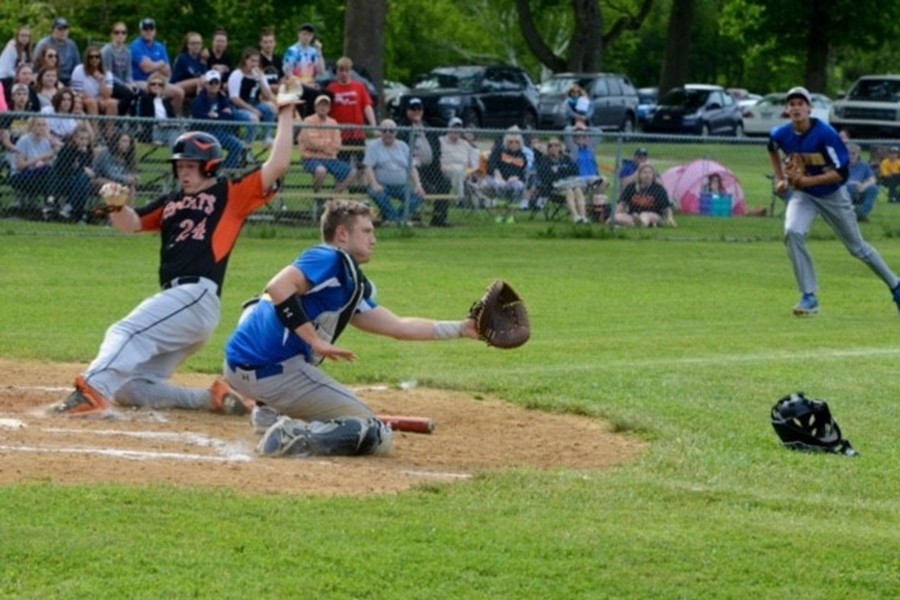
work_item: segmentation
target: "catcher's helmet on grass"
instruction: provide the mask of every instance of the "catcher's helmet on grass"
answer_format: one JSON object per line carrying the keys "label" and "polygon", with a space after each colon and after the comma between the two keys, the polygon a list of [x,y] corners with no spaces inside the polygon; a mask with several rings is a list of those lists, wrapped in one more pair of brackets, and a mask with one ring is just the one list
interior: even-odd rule
{"label": "catcher's helmet on grass", "polygon": [[201,162],[201,173],[206,177],[215,177],[222,159],[222,147],[218,140],[211,134],[197,131],[191,131],[180,135],[176,140],[173,147],[173,153],[170,159],[174,170],[176,161],[183,160]]}
{"label": "catcher's helmet on grass", "polygon": [[842,438],[840,428],[832,416],[826,402],[808,399],[802,391],[781,398],[771,409],[771,420],[774,430],[787,448],[810,452],[826,452],[854,456],[858,455],[848,440]]}

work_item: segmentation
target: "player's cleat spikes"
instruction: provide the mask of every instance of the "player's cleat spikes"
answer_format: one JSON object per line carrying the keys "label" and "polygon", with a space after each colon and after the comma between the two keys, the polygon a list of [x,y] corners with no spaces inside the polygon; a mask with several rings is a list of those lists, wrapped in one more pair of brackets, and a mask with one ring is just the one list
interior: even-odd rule
{"label": "player's cleat spikes", "polygon": [[817,314],[819,311],[819,303],[815,295],[811,293],[804,294],[793,310],[793,314],[797,316],[811,316]]}
{"label": "player's cleat spikes", "polygon": [[61,403],[55,407],[55,411],[70,416],[83,416],[98,415],[110,410],[111,404],[101,393],[87,383],[82,376],[77,376],[74,383],[75,390]]}
{"label": "player's cleat spikes", "polygon": [[242,416],[247,414],[251,411],[252,406],[233,390],[223,378],[217,378],[210,387],[210,410],[215,413],[230,415]]}

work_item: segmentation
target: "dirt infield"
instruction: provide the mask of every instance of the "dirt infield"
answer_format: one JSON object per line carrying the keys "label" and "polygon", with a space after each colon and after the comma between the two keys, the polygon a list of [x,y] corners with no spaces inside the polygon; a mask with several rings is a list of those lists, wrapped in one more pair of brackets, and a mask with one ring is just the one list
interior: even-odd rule
{"label": "dirt infield", "polygon": [[[643,443],[611,432],[604,422],[582,417],[525,410],[494,399],[480,399],[464,393],[418,388],[402,390],[381,386],[359,387],[358,392],[378,413],[429,416],[438,424],[431,435],[397,432],[390,457],[286,459],[256,458],[254,448],[258,438],[245,418],[217,416],[206,412],[121,410],[118,419],[91,420],[48,415],[47,408],[64,397],[83,365],[26,363],[0,360],[0,370],[8,376],[0,388],[0,485],[22,482],[87,483],[119,483],[131,485],[170,485],[230,488],[247,493],[330,494],[351,495],[403,490],[428,482],[463,481],[478,473],[513,468],[597,470],[628,462],[642,451]],[[179,375],[176,380],[186,385],[209,386],[211,376]]]}

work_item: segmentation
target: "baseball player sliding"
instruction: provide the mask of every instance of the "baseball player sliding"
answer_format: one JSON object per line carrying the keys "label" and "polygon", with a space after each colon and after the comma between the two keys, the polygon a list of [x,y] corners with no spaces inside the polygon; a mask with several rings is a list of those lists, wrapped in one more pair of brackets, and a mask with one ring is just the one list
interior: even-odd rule
{"label": "baseball player sliding", "polygon": [[324,359],[355,361],[356,353],[335,343],[349,323],[364,331],[404,340],[438,340],[479,337],[473,318],[444,322],[416,317],[400,317],[375,302],[375,288],[359,267],[371,259],[377,242],[369,206],[355,201],[333,200],[327,203],[321,219],[322,243],[303,252],[296,261],[280,270],[267,284],[264,295],[247,303],[237,328],[226,345],[225,378],[236,391],[258,402],[251,415],[251,423],[263,436],[257,449],[260,454],[271,456],[354,455],[385,453],[390,449],[391,431],[357,395],[317,368]]}
{"label": "baseball player sliding", "polygon": [[[781,194],[789,194],[785,216],[785,242],[802,297],[792,311],[798,316],[810,316],[818,313],[819,309],[817,278],[812,260],[806,246],[806,238],[814,218],[820,213],[851,254],[866,263],[891,289],[894,301],[900,310],[900,280],[888,266],[878,252],[862,238],[850,197],[844,185],[848,176],[849,153],[844,142],[830,125],[810,117],[811,103],[809,92],[803,87],[795,87],[788,91],[786,102],[790,122],[770,131],[768,149],[775,176],[776,191]],[[783,166],[779,151],[786,156],[787,166]]]}
{"label": "baseball player sliding", "polygon": [[299,102],[299,86],[293,85],[278,95],[279,111],[276,138],[268,158],[262,166],[235,180],[216,177],[222,154],[220,143],[208,133],[188,132],[176,139],[171,160],[179,188],[138,209],[127,206],[127,193],[115,184],[108,184],[101,190],[113,225],[122,232],[160,231],[162,244],[159,278],[161,291],[139,304],[130,314],[108,328],[98,354],[85,372],[74,380],[75,389],[55,410],[73,416],[102,414],[110,410],[114,401],[125,406],[161,408],[210,409],[215,412],[245,414],[248,407],[219,379],[208,389],[187,389],[166,383],[178,365],[202,347],[217,326],[220,316],[220,295],[229,257],[246,218],[274,195],[277,183],[290,166],[294,105]]}

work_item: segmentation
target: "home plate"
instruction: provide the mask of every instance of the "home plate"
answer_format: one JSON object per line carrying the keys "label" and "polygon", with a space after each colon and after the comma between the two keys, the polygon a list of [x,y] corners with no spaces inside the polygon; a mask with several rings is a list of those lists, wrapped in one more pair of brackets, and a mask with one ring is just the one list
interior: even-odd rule
{"label": "home plate", "polygon": [[0,418],[0,429],[6,429],[15,430],[20,429],[25,427],[25,423],[19,419],[11,418]]}

